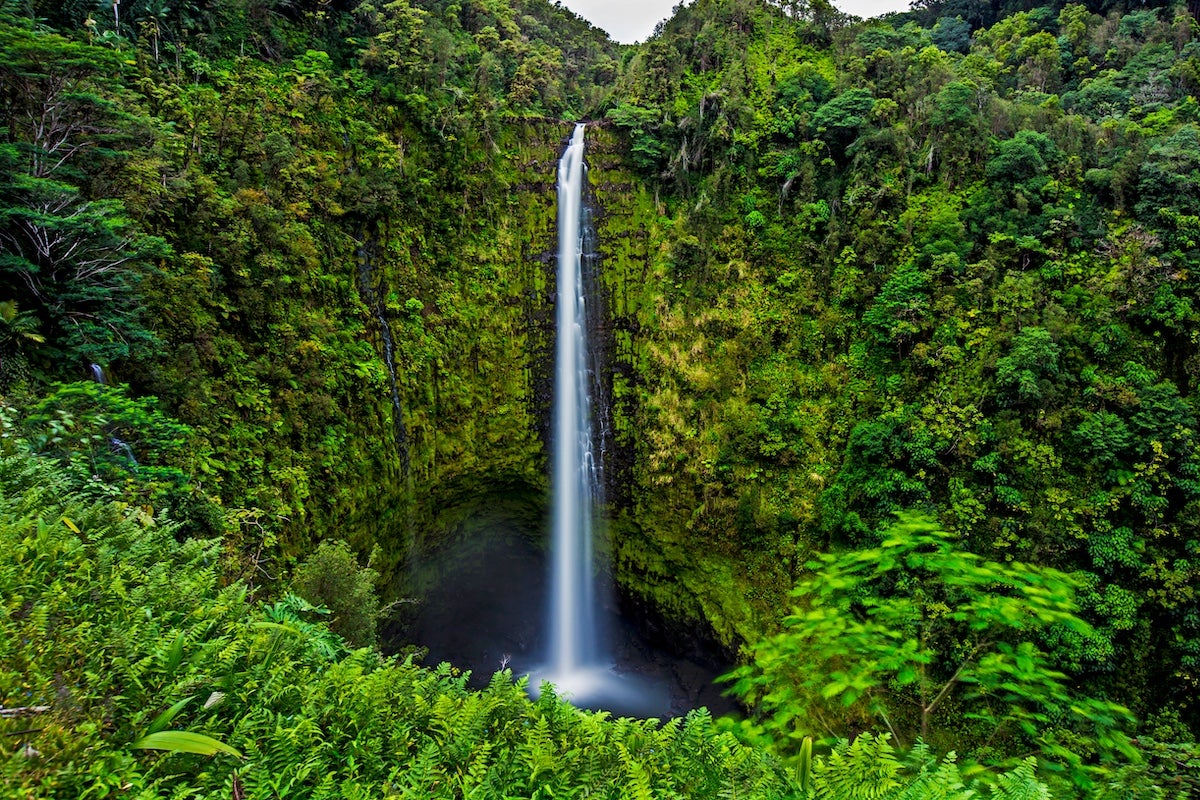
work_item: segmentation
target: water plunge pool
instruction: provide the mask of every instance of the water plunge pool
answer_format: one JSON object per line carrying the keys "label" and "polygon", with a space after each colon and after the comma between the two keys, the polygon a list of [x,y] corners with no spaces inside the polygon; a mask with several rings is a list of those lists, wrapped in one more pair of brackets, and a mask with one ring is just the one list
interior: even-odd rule
{"label": "water plunge pool", "polygon": [[[522,520],[490,519],[485,524],[473,526],[470,535],[415,564],[418,583],[427,587],[410,610],[408,625],[385,632],[392,647],[408,642],[428,649],[427,666],[445,662],[471,672],[471,685],[482,688],[496,671],[507,668],[516,676],[531,674],[530,684],[534,691],[547,662],[547,556]],[[592,675],[594,686],[557,687],[560,695],[573,694],[572,701],[581,707],[608,710],[616,716],[663,717],[680,715],[704,705],[715,715],[737,712],[737,705],[712,681],[729,667],[714,650],[709,657],[686,657],[671,651],[619,612],[619,605],[612,593],[605,593],[609,598],[600,604],[601,626],[612,646],[612,674]],[[704,651],[704,645],[685,649]]]}

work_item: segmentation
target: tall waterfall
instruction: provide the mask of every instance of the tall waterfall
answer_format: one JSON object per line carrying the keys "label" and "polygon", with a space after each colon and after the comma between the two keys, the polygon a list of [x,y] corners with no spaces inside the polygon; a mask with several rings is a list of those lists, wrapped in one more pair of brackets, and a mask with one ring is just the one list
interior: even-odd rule
{"label": "tall waterfall", "polygon": [[640,716],[663,713],[670,705],[663,689],[621,672],[609,647],[601,613],[593,541],[593,524],[599,517],[602,462],[599,444],[606,436],[593,437],[593,430],[604,414],[594,414],[593,399],[597,398],[601,365],[588,353],[587,286],[596,279],[587,268],[595,246],[589,210],[583,199],[588,170],[583,162],[585,125],[578,124],[558,167],[558,221],[557,326],[551,460],[552,518],[548,663],[533,672],[530,691],[539,692],[541,680],[553,683],[559,693],[578,705]]}
{"label": "tall waterfall", "polygon": [[558,198],[557,337],[552,436],[552,551],[549,668],[557,681],[571,682],[571,676],[604,660],[600,647],[597,623],[593,557],[593,521],[598,493],[598,454],[593,450],[592,423],[592,377],[589,359],[583,265],[585,238],[583,191],[587,172],[583,161],[585,125],[578,123],[558,167]]}

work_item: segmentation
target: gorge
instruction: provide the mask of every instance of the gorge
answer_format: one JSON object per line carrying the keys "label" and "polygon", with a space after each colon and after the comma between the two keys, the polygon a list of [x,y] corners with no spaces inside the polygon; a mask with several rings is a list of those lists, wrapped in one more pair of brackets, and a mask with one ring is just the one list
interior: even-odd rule
{"label": "gorge", "polygon": [[[201,0],[172,4],[126,0],[117,18],[84,2],[0,2],[0,710],[0,784],[34,796],[331,796],[346,795],[852,796],[883,772],[896,788],[959,780],[948,796],[1002,796],[1010,779],[1030,796],[1175,798],[1196,782],[1200,726],[1200,337],[1200,46],[1193,8],[1161,2],[930,3],[882,20],[853,20],[825,3],[699,0],[680,6],[645,44],[623,47],[547,0]],[[737,662],[730,686],[750,712],[740,721],[691,712],[661,725],[572,710],[549,692],[530,700],[521,676],[605,661],[545,605],[630,623],[694,661]],[[580,279],[559,277],[558,166],[583,119],[596,260]],[[596,568],[559,571],[544,539],[560,515],[575,530],[602,516]],[[597,474],[603,514],[552,498],[588,458],[556,452],[588,431],[605,458]],[[595,390],[591,425],[562,436],[554,396],[582,382]],[[556,379],[555,353],[577,326],[594,334],[570,379]],[[479,661],[437,653],[436,636],[467,619]],[[172,731],[204,736],[236,750],[189,751],[154,751]],[[613,585],[591,613],[572,590],[594,579]],[[587,325],[556,318],[577,303],[586,286]],[[606,636],[618,664],[625,648],[614,621]],[[503,633],[490,642],[477,624],[496,618]]]}

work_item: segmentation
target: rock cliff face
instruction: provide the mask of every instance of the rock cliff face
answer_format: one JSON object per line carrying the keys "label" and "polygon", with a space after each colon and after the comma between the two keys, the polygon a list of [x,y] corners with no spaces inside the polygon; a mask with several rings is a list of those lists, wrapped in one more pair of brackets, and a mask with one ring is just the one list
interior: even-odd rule
{"label": "rock cliff face", "polygon": [[[611,128],[596,126],[589,134],[590,179],[598,211],[597,229],[608,314],[603,334],[610,370],[608,376],[614,440],[609,462],[613,569],[627,613],[645,620],[667,640],[705,638],[711,633],[727,649],[758,634],[756,611],[743,589],[753,579],[775,578],[761,570],[752,577],[753,559],[743,559],[719,544],[729,536],[712,535],[727,517],[720,490],[697,479],[706,470],[688,462],[694,452],[704,391],[688,396],[697,387],[681,384],[679,372],[711,370],[714,357],[704,342],[704,313],[694,314],[677,277],[679,242],[689,242],[685,228],[633,170],[626,141]],[[686,412],[691,421],[681,415],[681,405],[695,406]]]}
{"label": "rock cliff face", "polygon": [[396,593],[415,590],[427,581],[403,565],[467,535],[500,507],[537,530],[544,505],[554,332],[555,168],[569,125],[525,120],[498,131],[482,185],[487,194],[459,219],[446,221],[446,235],[439,241],[414,243],[412,230],[392,231],[374,280],[376,294],[392,298],[384,312],[397,341],[401,406],[411,443],[408,473],[398,457],[376,496],[380,502],[360,517],[361,547],[379,543]]}
{"label": "rock cliff face", "polygon": [[[347,527],[363,550],[378,543],[394,595],[421,595],[438,580],[434,553],[484,535],[495,524],[522,529],[541,546],[547,495],[547,460],[553,368],[556,216],[554,184],[556,165],[572,126],[543,120],[515,123],[500,136],[490,165],[496,185],[486,204],[490,213],[455,221],[450,235],[435,248],[407,247],[402,230],[380,246],[373,282],[374,294],[391,300],[383,310],[397,351],[397,380],[409,445],[407,474],[399,453],[375,492]],[[645,409],[662,391],[651,333],[669,274],[662,237],[662,211],[650,190],[634,176],[621,136],[601,124],[588,130],[589,202],[594,208],[600,260],[593,342],[605,365],[599,427],[604,451],[611,565],[626,611],[654,623],[665,639],[714,628],[724,646],[736,644],[751,615],[735,590],[715,586],[714,575],[729,576],[726,559],[689,534],[696,511],[692,487],[664,485],[670,464],[644,462],[660,448],[644,442],[657,418]],[[385,342],[375,330],[381,358]],[[363,435],[388,436],[384,429]]]}

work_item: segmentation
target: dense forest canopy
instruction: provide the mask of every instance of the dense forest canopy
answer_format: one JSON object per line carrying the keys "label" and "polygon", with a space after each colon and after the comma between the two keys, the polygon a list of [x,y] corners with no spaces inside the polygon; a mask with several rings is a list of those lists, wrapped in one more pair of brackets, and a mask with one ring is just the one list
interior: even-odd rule
{"label": "dense forest canopy", "polygon": [[[694,0],[639,46],[619,46],[573,13],[543,0],[1,2],[0,7],[0,743],[6,784],[29,796],[541,796],[593,792],[606,796],[1187,797],[1200,790],[1200,449],[1200,316],[1193,273],[1200,255],[1200,31],[1196,8],[1177,4],[928,1],[881,20],[858,21],[824,1]],[[380,655],[377,623],[403,630],[398,601],[422,593],[413,562],[465,534],[480,506],[502,503],[537,522],[544,504],[553,320],[554,165],[573,121],[586,120],[602,260],[613,577],[631,603],[741,654],[729,681],[749,710],[743,721],[618,722],[572,710],[550,693],[531,703],[505,673],[478,694],[453,670]],[[382,647],[407,656],[417,644],[389,634]]]}

